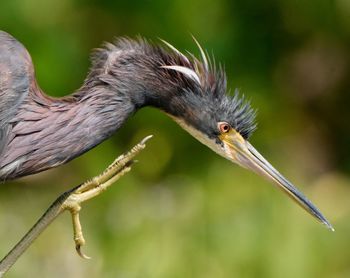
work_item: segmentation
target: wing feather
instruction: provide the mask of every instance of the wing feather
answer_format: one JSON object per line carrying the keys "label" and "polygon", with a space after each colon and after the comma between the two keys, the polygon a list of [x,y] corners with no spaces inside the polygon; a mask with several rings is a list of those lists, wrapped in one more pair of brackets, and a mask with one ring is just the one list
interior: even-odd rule
{"label": "wing feather", "polygon": [[23,45],[10,35],[0,30],[0,157],[7,143],[7,139],[11,129],[10,121],[15,115],[19,107],[28,94],[34,77],[32,62],[29,54]]}

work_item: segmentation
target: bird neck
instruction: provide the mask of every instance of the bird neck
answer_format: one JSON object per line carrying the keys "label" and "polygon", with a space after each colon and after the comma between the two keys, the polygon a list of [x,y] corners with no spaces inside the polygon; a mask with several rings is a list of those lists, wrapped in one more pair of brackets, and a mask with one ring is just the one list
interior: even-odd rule
{"label": "bird neck", "polygon": [[106,87],[100,86],[83,86],[79,91],[69,97],[61,98],[51,98],[38,91],[32,93],[22,106],[15,117],[10,139],[6,148],[6,152],[2,155],[0,163],[0,179],[12,179],[36,173],[65,163],[86,152],[112,135],[136,109],[129,99],[121,99],[118,94]]}
{"label": "bird neck", "polygon": [[176,65],[189,68],[193,70],[200,65],[189,62],[189,60],[183,56],[165,51],[164,49],[153,45],[141,40],[139,41],[125,40],[121,39],[114,44],[108,44],[103,48],[96,51],[92,57],[93,64],[85,82],[85,86],[103,86],[113,91],[123,100],[128,99],[134,105],[136,110],[146,106],[152,106],[162,110],[175,117],[183,113],[186,107],[189,108],[186,97],[190,95],[184,92],[198,90],[198,84],[190,80],[184,75],[172,70],[166,70],[163,66],[170,65]]}
{"label": "bird neck", "polygon": [[0,178],[12,179],[42,171],[65,163],[86,152],[112,135],[134,112],[145,106],[152,106],[162,110],[176,118],[182,117],[190,120],[191,107],[186,101],[184,90],[194,90],[194,85],[189,83],[187,78],[174,72],[164,70],[161,66],[174,63],[186,66],[187,61],[182,61],[159,48],[137,42],[121,42],[117,45],[110,45],[95,54],[90,72],[81,88],[70,96],[62,98],[52,98],[45,95],[35,83],[29,95],[19,109],[14,119],[10,138],[6,148],[6,152],[2,154],[0,164]]}

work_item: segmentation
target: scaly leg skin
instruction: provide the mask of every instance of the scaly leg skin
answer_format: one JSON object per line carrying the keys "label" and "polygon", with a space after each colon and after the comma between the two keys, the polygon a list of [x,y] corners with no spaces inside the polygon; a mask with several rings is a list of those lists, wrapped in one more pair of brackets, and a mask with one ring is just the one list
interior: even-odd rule
{"label": "scaly leg skin", "polygon": [[81,208],[80,204],[95,197],[104,191],[119,179],[123,175],[131,170],[131,165],[135,162],[133,159],[139,152],[145,148],[145,143],[153,136],[149,136],[145,138],[138,144],[134,147],[126,154],[120,156],[101,174],[82,184],[75,188],[71,195],[65,200],[61,206],[61,210],[67,210],[71,213],[73,226],[74,238],[76,250],[80,257],[87,259],[91,258],[87,256],[81,251],[81,247],[85,244],[85,240],[82,232],[82,228],[80,223],[79,212]]}
{"label": "scaly leg skin", "polygon": [[145,142],[153,136],[149,136],[145,138],[128,153],[119,157],[100,175],[60,195],[45,212],[37,222],[33,226],[0,262],[0,277],[2,277],[15,263],[18,259],[44,230],[64,211],[67,210],[71,212],[72,217],[75,243],[78,254],[84,258],[89,258],[81,252],[81,248],[85,243],[79,218],[79,212],[81,208],[80,204],[98,195],[131,169],[131,165],[135,162],[133,159],[139,152],[145,148]]}

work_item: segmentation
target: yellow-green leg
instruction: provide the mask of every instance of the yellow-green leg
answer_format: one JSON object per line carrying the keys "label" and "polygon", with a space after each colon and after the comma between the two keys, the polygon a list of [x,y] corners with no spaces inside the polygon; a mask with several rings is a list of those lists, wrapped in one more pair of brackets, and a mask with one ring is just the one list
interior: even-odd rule
{"label": "yellow-green leg", "polygon": [[106,169],[103,173],[82,184],[76,188],[69,197],[65,200],[61,206],[62,210],[68,210],[72,216],[74,239],[77,252],[82,258],[89,259],[81,250],[81,246],[85,245],[85,241],[80,222],[79,213],[81,209],[81,203],[82,203],[99,195],[118,180],[118,179],[131,170],[131,165],[135,162],[133,159],[139,152],[145,148],[145,142],[152,137],[149,136],[144,139],[127,153],[120,156],[110,165]]}
{"label": "yellow-green leg", "polygon": [[14,264],[17,260],[46,228],[53,221],[64,211],[67,210],[71,213],[73,225],[74,238],[76,249],[79,255],[84,258],[90,258],[82,253],[81,248],[85,243],[80,222],[79,215],[82,203],[100,194],[131,169],[131,165],[135,162],[134,157],[142,150],[146,147],[145,143],[153,136],[148,136],[135,146],[127,153],[120,156],[100,175],[95,177],[88,181],[64,193],[58,197],[34,225],[25,235],[0,262],[0,277],[2,277]]}

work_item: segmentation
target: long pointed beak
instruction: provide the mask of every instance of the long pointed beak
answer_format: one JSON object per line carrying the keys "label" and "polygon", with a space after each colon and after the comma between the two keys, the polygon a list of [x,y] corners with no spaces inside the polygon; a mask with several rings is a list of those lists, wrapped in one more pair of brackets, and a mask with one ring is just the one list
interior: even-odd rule
{"label": "long pointed beak", "polygon": [[229,132],[221,135],[220,138],[224,144],[226,156],[230,160],[245,168],[249,169],[273,182],[277,187],[281,189],[300,206],[328,228],[334,232],[334,229],[327,219],[323,216],[316,206],[311,203],[298,189],[278,172],[256,149],[237,132],[234,129]]}

